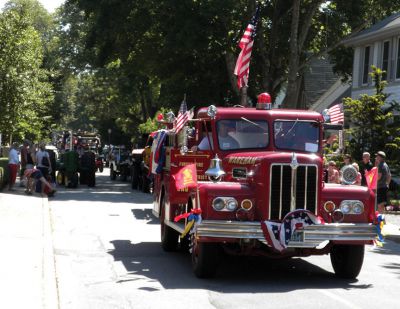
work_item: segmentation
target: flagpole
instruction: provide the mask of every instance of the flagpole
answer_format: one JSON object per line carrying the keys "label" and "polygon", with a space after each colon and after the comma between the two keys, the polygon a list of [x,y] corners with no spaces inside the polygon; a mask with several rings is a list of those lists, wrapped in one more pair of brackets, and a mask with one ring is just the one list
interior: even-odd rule
{"label": "flagpole", "polygon": [[241,105],[245,107],[249,106],[248,105],[247,94],[247,90],[248,86],[244,86],[240,88],[241,96]]}
{"label": "flagpole", "polygon": [[197,161],[195,157],[194,164],[195,162],[196,174],[196,198],[197,208],[200,209],[200,204],[199,191],[198,186],[197,171]]}

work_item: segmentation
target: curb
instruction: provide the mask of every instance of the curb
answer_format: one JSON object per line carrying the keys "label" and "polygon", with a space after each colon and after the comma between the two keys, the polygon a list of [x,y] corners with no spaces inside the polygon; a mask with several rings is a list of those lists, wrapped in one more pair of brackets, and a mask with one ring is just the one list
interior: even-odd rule
{"label": "curb", "polygon": [[48,198],[43,196],[42,201],[42,212],[43,244],[42,267],[42,280],[43,302],[44,308],[55,309],[59,309],[59,297],[57,279],[56,273],[56,269],[53,245],[52,228],[51,211],[49,205]]}

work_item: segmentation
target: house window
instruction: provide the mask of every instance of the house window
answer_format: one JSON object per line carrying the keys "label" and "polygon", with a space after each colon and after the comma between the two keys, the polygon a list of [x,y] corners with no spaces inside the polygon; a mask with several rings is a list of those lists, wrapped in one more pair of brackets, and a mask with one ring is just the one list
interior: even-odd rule
{"label": "house window", "polygon": [[400,79],[400,38],[398,39],[397,54],[397,58],[396,75],[396,79]]}
{"label": "house window", "polygon": [[363,74],[362,83],[364,84],[368,84],[368,75],[369,71],[370,51],[370,46],[366,46],[364,50],[364,59],[363,70]]}
{"label": "house window", "polygon": [[382,70],[385,71],[385,72],[382,77],[383,80],[387,80],[389,64],[389,41],[385,41],[383,45],[382,63]]}

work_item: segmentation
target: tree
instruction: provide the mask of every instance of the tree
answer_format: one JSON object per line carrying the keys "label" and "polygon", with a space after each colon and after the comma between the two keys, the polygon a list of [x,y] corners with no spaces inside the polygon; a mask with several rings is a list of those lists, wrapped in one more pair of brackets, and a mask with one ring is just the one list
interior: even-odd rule
{"label": "tree", "polygon": [[400,138],[398,137],[400,132],[399,122],[394,116],[393,111],[400,111],[400,104],[396,102],[385,103],[390,94],[384,92],[386,84],[382,79],[383,70],[372,66],[372,71],[370,74],[374,82],[376,94],[372,95],[363,94],[359,99],[344,98],[344,102],[345,110],[351,117],[350,129],[346,131],[350,138],[348,147],[350,152],[354,158],[361,158],[364,151],[372,153],[382,150],[388,151],[388,158],[398,161],[400,153]]}
{"label": "tree", "polygon": [[45,70],[41,68],[43,56],[41,41],[38,33],[33,27],[30,20],[24,13],[20,14],[14,10],[7,10],[0,15],[0,111],[0,130],[12,141],[14,137],[18,140],[24,137],[40,137],[43,133],[41,130],[45,117],[48,113],[47,106],[52,97],[50,84],[47,81],[47,74]]}

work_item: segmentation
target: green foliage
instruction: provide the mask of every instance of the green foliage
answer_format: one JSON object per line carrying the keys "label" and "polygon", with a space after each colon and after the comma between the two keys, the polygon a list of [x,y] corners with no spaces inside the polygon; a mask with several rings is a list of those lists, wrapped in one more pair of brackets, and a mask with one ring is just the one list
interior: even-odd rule
{"label": "green foliage", "polygon": [[139,132],[143,134],[148,134],[155,131],[160,128],[160,124],[157,120],[158,115],[160,114],[164,115],[163,116],[165,120],[166,114],[169,110],[165,108],[161,108],[160,110],[156,112],[156,114],[153,118],[149,118],[145,121],[147,122],[142,123],[138,126]]}
{"label": "green foliage", "polygon": [[50,85],[47,81],[47,72],[41,67],[43,58],[42,43],[39,35],[32,25],[31,20],[25,11],[19,12],[16,10],[7,10],[0,15],[0,110],[2,111],[0,115],[0,131],[4,133],[6,138],[15,137],[16,140],[21,139],[26,136],[32,136],[39,137],[43,134],[42,129],[48,111],[47,107],[52,98],[51,89]]}
{"label": "green foliage", "polygon": [[9,175],[8,164],[8,158],[6,157],[0,157],[0,190],[7,184]]}
{"label": "green foliage", "polygon": [[388,94],[384,92],[386,84],[382,79],[382,75],[384,72],[380,69],[373,66],[370,74],[374,81],[376,93],[373,95],[363,95],[358,99],[344,98],[345,111],[351,116],[351,123],[350,128],[347,133],[350,138],[348,146],[348,150],[354,158],[361,158],[364,151],[367,151],[373,154],[380,150],[385,150],[389,160],[393,160],[395,164],[400,158],[400,140],[398,137],[400,132],[399,119],[394,116],[393,111],[400,111],[400,105],[394,101],[387,103]]}

